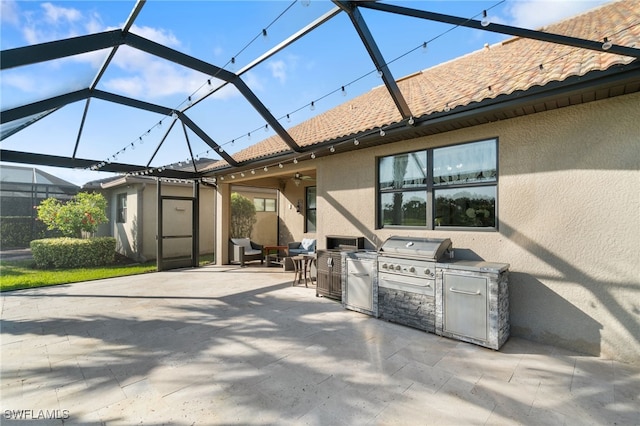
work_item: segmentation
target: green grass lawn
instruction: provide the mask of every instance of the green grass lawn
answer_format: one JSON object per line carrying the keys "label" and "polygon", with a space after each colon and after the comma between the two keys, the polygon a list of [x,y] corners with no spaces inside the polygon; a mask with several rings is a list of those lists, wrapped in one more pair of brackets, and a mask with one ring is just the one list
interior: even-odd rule
{"label": "green grass lawn", "polygon": [[137,274],[156,271],[156,263],[105,266],[93,268],[59,269],[43,270],[35,268],[35,263],[31,260],[19,260],[15,261],[3,261],[0,265],[0,291],[7,291],[70,283]]}
{"label": "green grass lawn", "polygon": [[[91,268],[59,269],[44,270],[35,268],[35,262],[31,260],[16,260],[12,261],[1,261],[0,266],[0,292],[8,291],[79,282],[145,273],[156,271],[156,261],[148,262],[143,264],[115,265]],[[212,260],[212,256],[201,256],[200,264],[206,264]]]}

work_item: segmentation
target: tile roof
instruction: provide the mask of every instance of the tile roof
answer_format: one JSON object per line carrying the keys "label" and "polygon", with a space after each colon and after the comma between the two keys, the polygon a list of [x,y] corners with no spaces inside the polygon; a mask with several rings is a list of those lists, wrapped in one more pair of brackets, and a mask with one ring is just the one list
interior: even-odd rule
{"label": "tile roof", "polygon": [[[592,71],[605,70],[613,66],[631,63],[635,58],[523,38],[515,37],[409,76],[398,80],[397,84],[415,117],[419,117],[444,110],[446,106],[453,108],[546,84],[553,81],[563,81],[569,77],[580,76]],[[386,88],[381,86],[289,129],[289,133],[301,148],[399,122],[402,118]],[[540,29],[545,32],[591,40],[603,40],[606,36],[615,44],[630,47],[640,47],[640,0],[619,0],[566,20]],[[232,155],[239,162],[258,159],[280,153],[292,152],[277,134]],[[210,168],[215,169],[227,166],[226,161],[220,161]]]}

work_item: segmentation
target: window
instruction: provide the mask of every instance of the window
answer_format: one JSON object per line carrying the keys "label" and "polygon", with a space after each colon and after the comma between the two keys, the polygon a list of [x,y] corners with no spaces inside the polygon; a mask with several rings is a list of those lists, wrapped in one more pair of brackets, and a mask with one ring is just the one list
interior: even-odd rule
{"label": "window", "polygon": [[497,139],[476,142],[402,154],[380,158],[378,166],[378,221],[380,227],[400,226],[433,228],[441,226],[489,228],[496,228],[497,168]]}
{"label": "window", "polygon": [[270,198],[264,199],[266,198],[254,198],[254,205],[257,212],[276,212],[276,200]]}
{"label": "window", "polygon": [[305,188],[305,196],[306,200],[305,207],[306,205],[305,212],[306,221],[305,224],[305,232],[316,232],[316,222],[317,218],[316,211],[316,186],[310,186]]}
{"label": "window", "polygon": [[117,202],[116,223],[126,223],[127,213],[127,196],[126,192],[121,194],[117,194]]}

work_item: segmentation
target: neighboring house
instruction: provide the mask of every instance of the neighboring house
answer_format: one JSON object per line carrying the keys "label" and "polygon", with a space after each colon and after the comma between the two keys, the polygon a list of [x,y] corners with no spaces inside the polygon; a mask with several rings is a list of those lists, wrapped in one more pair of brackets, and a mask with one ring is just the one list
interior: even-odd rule
{"label": "neighboring house", "polygon": [[[317,237],[319,250],[325,247],[326,235],[364,236],[368,249],[375,249],[391,235],[447,237],[453,241],[456,257],[510,263],[511,335],[621,360],[639,362],[640,347],[640,143],[640,61],[633,57],[520,38],[515,38],[398,80],[398,87],[414,116],[403,118],[384,85],[287,131],[303,149],[295,153],[276,135],[234,155],[235,161],[248,163],[248,167],[231,167],[222,160],[208,169],[208,176],[216,179],[221,200],[228,196],[232,173],[235,184],[278,187],[278,182],[287,181],[299,170],[313,170],[315,181],[311,184],[317,200],[314,210],[294,214],[299,199],[304,199],[300,187],[285,184],[280,195],[281,219],[289,240]],[[594,40],[610,39],[621,46],[640,47],[640,1],[619,1],[545,28],[546,32]],[[316,228],[309,234],[304,223],[312,214]],[[265,172],[241,174],[243,170],[263,168]],[[217,205],[219,215],[225,215],[224,204]],[[224,242],[224,225],[216,231]]]}
{"label": "neighboring house", "polygon": [[233,186],[232,191],[245,197],[252,201],[256,209],[256,221],[252,229],[251,235],[243,237],[248,237],[257,243],[263,245],[277,245],[278,241],[278,191],[274,189],[270,188],[247,187],[241,186]]}
{"label": "neighboring house", "polygon": [[[36,207],[44,200],[51,197],[64,201],[69,200],[79,192],[80,187],[36,168],[0,164],[0,215],[2,216],[3,226],[11,226],[11,230],[5,229],[2,238],[2,247],[27,247],[31,240],[43,237],[44,226],[38,226]],[[21,228],[21,232],[15,232],[17,227]]]}
{"label": "neighboring house", "polygon": [[[117,242],[116,248],[119,253],[136,260],[145,261],[157,258],[157,237],[158,202],[157,179],[143,176],[121,176],[87,183],[83,189],[94,190],[104,194],[108,202],[108,224],[101,225],[98,234],[115,237]],[[170,238],[163,239],[163,258],[174,258],[191,254],[192,234],[192,202],[188,200],[163,200],[163,235]],[[214,189],[210,186],[200,184],[199,195],[199,254],[213,254],[214,240],[214,225],[213,221],[214,201]],[[162,196],[193,197],[193,183],[174,179],[161,182]]]}

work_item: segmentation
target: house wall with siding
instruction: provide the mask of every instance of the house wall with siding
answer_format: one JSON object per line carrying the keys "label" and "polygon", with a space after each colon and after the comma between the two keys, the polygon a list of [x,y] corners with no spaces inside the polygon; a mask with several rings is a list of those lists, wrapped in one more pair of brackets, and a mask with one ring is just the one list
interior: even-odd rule
{"label": "house wall with siding", "polygon": [[[331,234],[358,235],[366,237],[369,248],[376,248],[390,235],[410,235],[452,238],[457,258],[473,257],[510,264],[511,331],[513,335],[587,353],[640,363],[640,171],[640,137],[637,129],[640,118],[640,94],[633,94],[397,143],[317,159],[318,217],[318,248],[324,248],[324,236]],[[376,157],[410,151],[495,137],[499,140],[498,232],[403,229],[376,229]]]}

